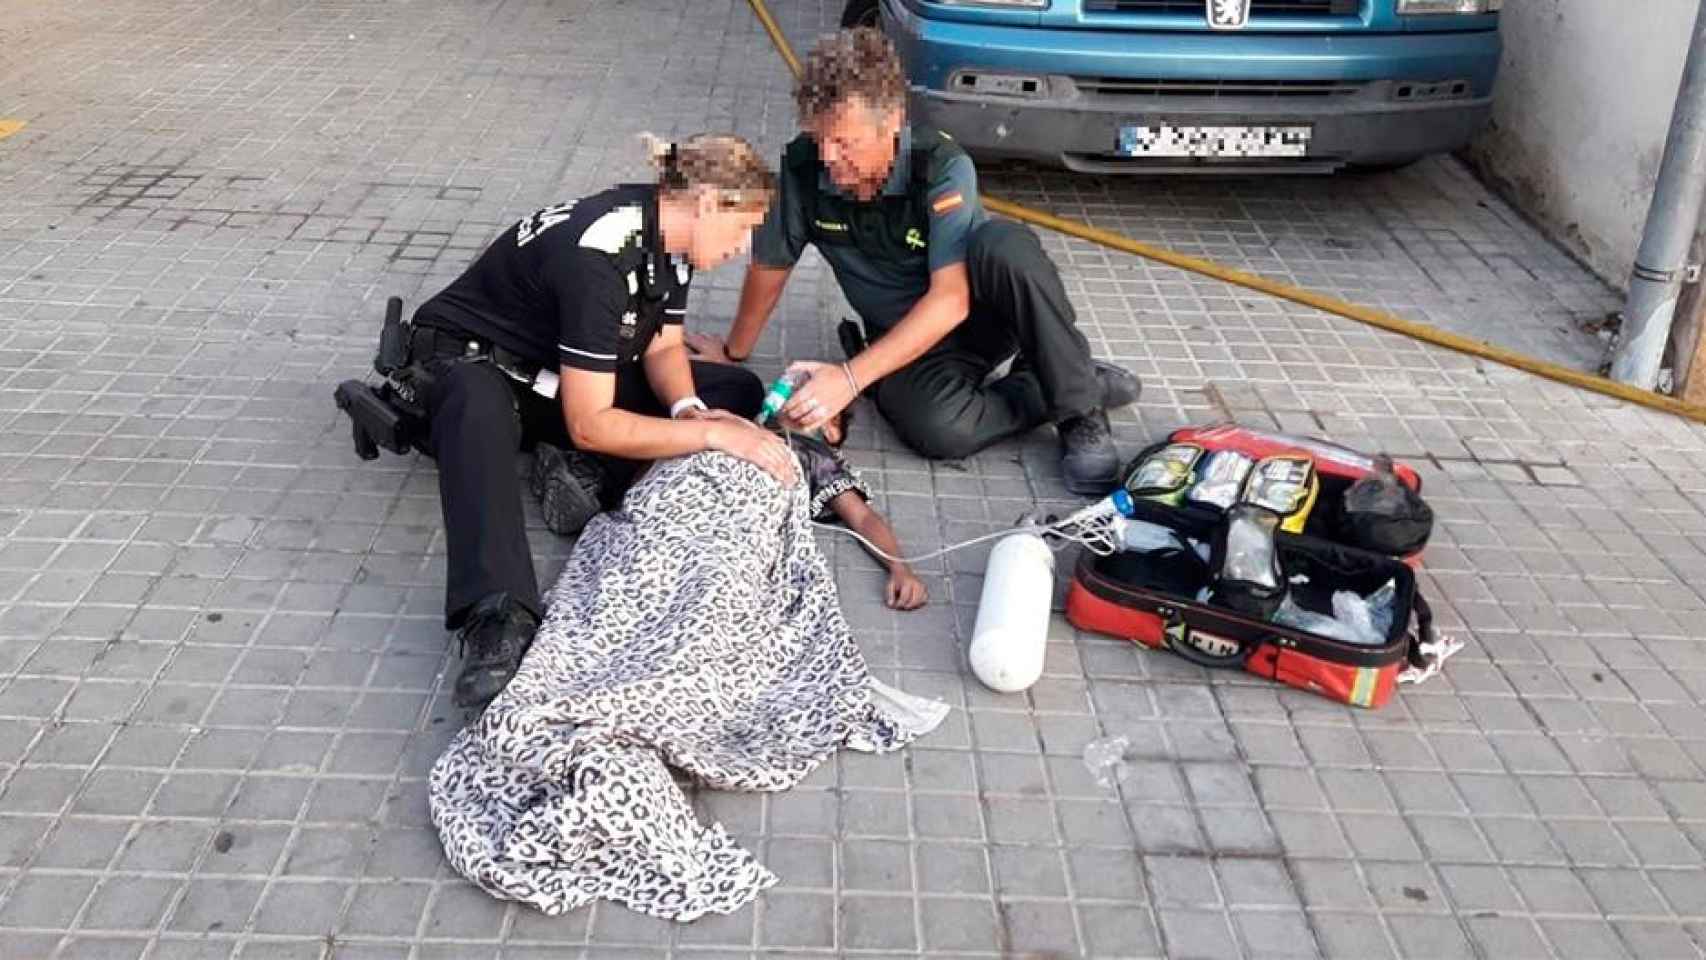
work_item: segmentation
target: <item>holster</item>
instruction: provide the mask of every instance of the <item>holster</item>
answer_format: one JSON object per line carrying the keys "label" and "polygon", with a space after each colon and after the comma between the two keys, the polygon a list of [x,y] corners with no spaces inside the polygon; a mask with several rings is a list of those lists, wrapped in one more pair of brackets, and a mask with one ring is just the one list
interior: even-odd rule
{"label": "holster", "polygon": [[390,297],[373,368],[384,379],[377,385],[354,379],[344,381],[334,390],[334,402],[351,417],[353,442],[357,456],[364,460],[377,459],[381,448],[402,456],[414,448],[426,452],[425,441],[429,435],[426,403],[433,381],[425,363],[428,357],[416,358],[412,349],[413,325],[402,321],[403,301],[397,297]]}

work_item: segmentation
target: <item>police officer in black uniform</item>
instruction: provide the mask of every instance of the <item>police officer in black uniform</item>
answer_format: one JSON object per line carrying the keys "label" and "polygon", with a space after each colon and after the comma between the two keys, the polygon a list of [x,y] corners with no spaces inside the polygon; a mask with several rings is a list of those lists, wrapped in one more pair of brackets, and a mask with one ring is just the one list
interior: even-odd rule
{"label": "police officer in black uniform", "polygon": [[437,460],[448,553],[446,628],[458,630],[463,662],[453,696],[460,707],[483,708],[513,676],[538,624],[542,603],[525,532],[514,458],[520,447],[536,444],[534,487],[547,495],[547,521],[558,532],[577,532],[601,505],[616,500],[645,462],[714,448],[747,459],[789,484],[797,481],[795,463],[782,440],[749,422],[762,402],[763,384],[746,369],[689,360],[681,328],[693,271],[713,266],[745,250],[774,193],[774,179],[749,145],[735,137],[699,136],[678,145],[654,145],[658,183],[623,186],[532,214],[501,235],[461,277],[417,309],[412,357],[431,374],[425,404],[430,423],[430,450]]}
{"label": "police officer in black uniform", "polygon": [[[905,79],[893,48],[879,32],[859,28],[826,37],[809,55],[794,94],[806,132],[786,148],[778,201],[755,238],[753,258],[725,353],[735,359],[748,355],[781,295],[789,272],[808,243],[818,247],[862,321],[869,348],[854,334],[848,364],[801,364],[812,376],[782,411],[789,426],[807,430],[827,422],[861,392],[874,389],[878,408],[904,441],[927,457],[960,458],[1051,421],[1060,433],[1064,480],[1073,491],[1099,496],[1115,485],[1119,463],[1105,411],[1135,401],[1140,383],[1127,370],[1093,360],[1056,269],[1031,231],[1014,223],[990,220],[980,206],[973,161],[943,133],[904,123]],[[986,384],[990,374],[1010,357],[1015,360],[1009,374]]]}

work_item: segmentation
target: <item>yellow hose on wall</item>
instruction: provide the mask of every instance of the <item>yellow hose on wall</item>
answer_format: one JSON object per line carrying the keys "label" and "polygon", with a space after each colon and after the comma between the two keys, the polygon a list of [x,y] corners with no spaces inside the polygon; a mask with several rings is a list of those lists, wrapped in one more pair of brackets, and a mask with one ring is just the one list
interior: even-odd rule
{"label": "yellow hose on wall", "polygon": [[[1020,221],[1262,293],[1558,382],[1706,424],[1706,408],[1534,357],[1493,344],[1406,320],[1393,314],[1152,245],[1086,224],[984,194],[981,199],[988,210]],[[798,77],[802,66],[764,0],[748,0],[750,7],[791,72]]]}

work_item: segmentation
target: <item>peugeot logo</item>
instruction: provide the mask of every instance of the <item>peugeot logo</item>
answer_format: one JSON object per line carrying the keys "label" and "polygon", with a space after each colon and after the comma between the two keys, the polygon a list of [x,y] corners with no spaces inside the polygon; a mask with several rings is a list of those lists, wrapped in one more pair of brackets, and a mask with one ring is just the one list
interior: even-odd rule
{"label": "peugeot logo", "polygon": [[1236,30],[1244,28],[1248,24],[1251,0],[1205,0],[1207,8],[1207,15],[1210,28],[1218,30]]}

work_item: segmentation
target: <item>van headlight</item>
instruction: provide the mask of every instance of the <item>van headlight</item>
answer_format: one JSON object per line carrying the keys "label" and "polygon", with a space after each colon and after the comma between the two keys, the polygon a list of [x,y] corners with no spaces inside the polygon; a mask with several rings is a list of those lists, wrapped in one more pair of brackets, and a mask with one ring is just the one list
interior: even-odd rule
{"label": "van headlight", "polygon": [[1045,9],[1048,5],[1050,0],[935,0],[935,2],[950,6],[1026,9]]}
{"label": "van headlight", "polygon": [[1503,0],[1398,0],[1397,13],[1402,16],[1417,15],[1478,15],[1498,12],[1502,7]]}

